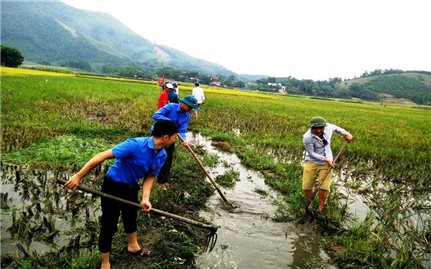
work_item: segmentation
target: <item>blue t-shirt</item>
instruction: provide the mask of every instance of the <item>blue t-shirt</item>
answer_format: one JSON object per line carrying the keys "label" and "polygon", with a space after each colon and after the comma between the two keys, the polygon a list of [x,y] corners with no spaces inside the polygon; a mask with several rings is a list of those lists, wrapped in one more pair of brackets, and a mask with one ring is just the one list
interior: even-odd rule
{"label": "blue t-shirt", "polygon": [[109,167],[107,174],[108,177],[114,181],[131,185],[137,184],[141,178],[146,178],[148,175],[157,176],[167,157],[166,151],[162,148],[156,153],[154,146],[154,137],[141,137],[137,138],[131,138],[111,148],[116,159],[113,165]]}
{"label": "blue t-shirt", "polygon": [[[180,104],[171,103],[164,106],[154,113],[152,118],[156,121],[166,120],[170,120],[176,123],[179,129],[179,134],[182,138],[186,140],[186,134],[188,126],[188,124],[190,120],[190,113],[185,111],[181,111],[181,104]],[[152,131],[154,127],[154,123],[151,127]]]}

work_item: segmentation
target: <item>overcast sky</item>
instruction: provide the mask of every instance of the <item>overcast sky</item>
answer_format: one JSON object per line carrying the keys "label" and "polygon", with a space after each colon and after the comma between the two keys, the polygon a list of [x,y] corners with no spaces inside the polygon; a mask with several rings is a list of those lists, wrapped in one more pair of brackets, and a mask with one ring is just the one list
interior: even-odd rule
{"label": "overcast sky", "polygon": [[247,1],[221,0],[142,0],[62,0],[67,4],[78,8],[109,13],[136,33],[158,44],[168,45],[192,56],[220,64],[237,73],[244,74],[260,74],[274,76],[290,76],[300,79],[326,80],[331,77],[352,78],[373,69],[431,70],[431,17],[429,0],[300,0],[293,1],[281,0],[251,0]]}

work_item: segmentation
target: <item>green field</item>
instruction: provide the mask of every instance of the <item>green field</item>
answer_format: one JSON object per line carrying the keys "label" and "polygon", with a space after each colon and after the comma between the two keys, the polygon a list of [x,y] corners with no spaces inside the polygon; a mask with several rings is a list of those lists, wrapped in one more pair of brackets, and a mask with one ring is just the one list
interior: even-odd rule
{"label": "green field", "polygon": [[[351,132],[355,138],[341,158],[339,165],[357,182],[371,178],[390,185],[393,190],[416,190],[422,194],[428,194],[431,177],[431,110],[415,108],[390,106],[386,107],[373,103],[354,103],[337,100],[324,100],[212,88],[204,86],[206,101],[201,110],[199,121],[192,119],[188,128],[216,140],[226,142],[228,150],[236,153],[244,164],[264,173],[268,184],[286,195],[286,202],[291,208],[277,217],[280,222],[299,217],[294,213],[302,204],[302,195],[298,186],[301,175],[300,161],[303,156],[302,134],[307,131],[307,123],[311,117],[319,115]],[[23,74],[18,75],[9,69],[2,69],[1,85],[2,165],[30,165],[39,169],[64,169],[81,166],[93,155],[131,136],[148,135],[160,90],[158,86],[145,83],[70,76],[56,76]],[[404,245],[394,241],[395,257],[386,252],[384,239],[394,235],[393,227],[399,224],[394,218],[376,225],[360,224],[341,237],[331,235],[331,242],[344,251],[333,251],[332,255],[341,267],[350,268],[372,267],[377,268],[388,267],[399,268],[417,266],[418,261],[410,257],[419,255],[417,251],[427,247],[423,240],[412,238],[400,238]],[[336,222],[342,222],[343,215],[335,213],[341,209],[335,198],[328,207],[328,218]],[[390,193],[385,193],[381,198],[381,211],[376,214],[390,216],[387,210],[395,203]],[[424,227],[413,236],[429,237],[431,224],[428,219]],[[334,134],[332,148],[336,153],[342,145],[342,139]],[[186,259],[194,259],[190,253],[196,252],[201,242],[193,241],[194,247],[188,250]],[[191,93],[191,86],[180,86],[180,98]],[[174,168],[179,172],[192,166],[191,160]],[[210,194],[205,185],[195,187],[202,192],[202,200]],[[397,204],[398,212],[392,208],[391,214],[398,215],[403,208],[403,204]],[[354,238],[364,240],[362,247],[351,243]],[[414,250],[405,250],[409,245],[420,245]],[[156,198],[166,202],[170,197],[159,197],[156,192]],[[187,155],[179,149],[179,158],[187,159],[182,154]],[[201,201],[190,205],[193,209]],[[186,236],[193,238],[193,231]]]}

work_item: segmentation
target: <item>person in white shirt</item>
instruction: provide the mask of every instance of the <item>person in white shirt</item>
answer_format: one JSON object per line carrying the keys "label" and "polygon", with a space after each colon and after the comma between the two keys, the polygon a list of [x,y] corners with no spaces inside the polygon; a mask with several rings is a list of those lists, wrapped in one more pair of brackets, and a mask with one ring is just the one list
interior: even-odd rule
{"label": "person in white shirt", "polygon": [[195,82],[195,86],[196,86],[192,91],[192,96],[194,96],[197,100],[197,104],[198,108],[196,108],[194,113],[196,117],[196,119],[198,119],[199,113],[199,109],[200,105],[204,103],[205,99],[204,92],[202,88],[201,88],[199,83],[197,82]]}
{"label": "person in white shirt", "polygon": [[172,84],[174,86],[175,92],[179,97],[179,90],[178,83],[175,81],[173,81]]}

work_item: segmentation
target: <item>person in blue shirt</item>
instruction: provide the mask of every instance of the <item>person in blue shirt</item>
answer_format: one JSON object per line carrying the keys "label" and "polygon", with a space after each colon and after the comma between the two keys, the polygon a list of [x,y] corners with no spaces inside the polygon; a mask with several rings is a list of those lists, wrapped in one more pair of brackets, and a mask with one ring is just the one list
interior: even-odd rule
{"label": "person in blue shirt", "polygon": [[[143,178],[142,189],[142,196],[140,200],[142,211],[147,212],[151,211],[150,195],[153,184],[167,158],[165,149],[175,143],[178,132],[178,128],[174,121],[158,121],[154,126],[151,137],[146,137],[130,138],[108,150],[101,152],[88,161],[81,170],[70,178],[65,184],[66,188],[76,189],[86,175],[93,169],[98,166],[106,160],[115,158],[115,162],[109,167],[104,179],[101,191],[133,202],[138,203],[139,180]],[[102,213],[100,226],[99,244],[99,248],[101,259],[101,268],[110,268],[110,263],[109,258],[112,245],[112,239],[117,230],[117,224],[121,212],[124,228],[128,238],[128,252],[134,255],[147,256],[151,255],[151,251],[140,246],[138,242],[136,218],[137,220],[137,212],[136,208],[102,197],[101,201]]]}
{"label": "person in blue shirt", "polygon": [[[152,118],[156,121],[164,120],[168,120],[172,121],[176,123],[179,129],[179,134],[184,140],[183,144],[187,146],[186,136],[189,120],[190,122],[190,114],[192,110],[197,108],[197,101],[195,97],[189,95],[181,99],[179,104],[173,103],[164,106],[154,113]],[[175,149],[175,144],[172,144],[170,147],[166,148],[167,154],[167,159],[158,176],[157,181],[159,185],[162,189],[166,190],[168,186],[168,182],[170,174],[170,170],[172,165],[173,156]]]}
{"label": "person in blue shirt", "polygon": [[345,141],[349,142],[354,138],[351,134],[341,127],[326,122],[324,118],[317,116],[310,119],[310,128],[303,136],[303,142],[305,149],[305,161],[303,173],[303,188],[306,201],[306,205],[311,200],[313,193],[313,188],[316,178],[318,178],[320,183],[318,212],[322,214],[332,179],[332,170],[327,174],[326,178],[322,178],[328,170],[334,167],[333,156],[331,148],[331,140],[333,132],[339,133],[344,137]]}

